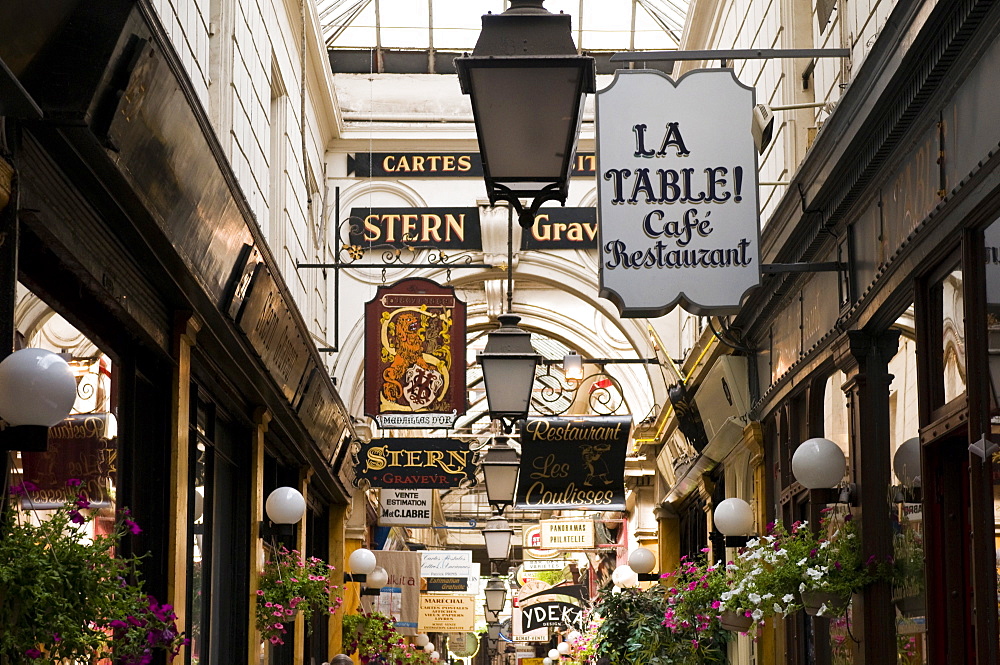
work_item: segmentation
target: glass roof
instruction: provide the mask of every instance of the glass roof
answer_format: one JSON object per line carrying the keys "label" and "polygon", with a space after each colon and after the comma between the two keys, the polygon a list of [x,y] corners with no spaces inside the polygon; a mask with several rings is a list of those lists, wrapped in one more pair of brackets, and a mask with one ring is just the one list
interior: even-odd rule
{"label": "glass roof", "polygon": [[[499,0],[316,0],[326,44],[330,49],[395,49],[472,51],[481,29],[481,16],[487,12],[500,13],[507,7],[507,2]],[[689,0],[547,0],[544,7],[552,13],[565,12],[572,16],[574,37],[578,49],[588,51],[664,50],[676,47],[680,39]]]}

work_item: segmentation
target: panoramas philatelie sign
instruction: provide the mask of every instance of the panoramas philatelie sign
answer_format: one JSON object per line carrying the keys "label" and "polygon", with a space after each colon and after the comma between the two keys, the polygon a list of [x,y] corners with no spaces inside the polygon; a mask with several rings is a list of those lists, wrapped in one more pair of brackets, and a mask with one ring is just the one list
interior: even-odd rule
{"label": "panoramas philatelie sign", "polygon": [[613,301],[623,317],[659,317],[679,304],[690,312],[701,315],[734,313],[747,292],[760,282],[757,156],[751,133],[754,90],[739,82],[731,69],[709,69],[690,72],[676,81],[655,70],[619,70],[611,84],[596,95],[600,265],[600,296]]}

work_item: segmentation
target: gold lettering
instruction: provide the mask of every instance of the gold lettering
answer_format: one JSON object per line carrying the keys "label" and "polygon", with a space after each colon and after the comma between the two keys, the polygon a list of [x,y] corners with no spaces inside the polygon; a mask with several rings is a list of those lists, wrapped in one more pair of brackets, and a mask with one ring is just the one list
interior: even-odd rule
{"label": "gold lettering", "polygon": [[562,238],[562,233],[568,226],[564,223],[556,223],[552,225],[553,227],[553,239],[557,241]]}
{"label": "gold lettering", "polygon": [[400,156],[398,165],[396,171],[411,171],[409,163],[406,156]]}
{"label": "gold lettering", "polygon": [[388,215],[383,215],[382,220],[387,228],[387,231],[385,239],[386,242],[395,242],[395,222],[399,221],[401,215],[390,214]]}
{"label": "gold lettering", "polygon": [[582,224],[574,222],[568,225],[567,234],[568,239],[575,242],[579,242],[583,240],[583,235]]}
{"label": "gold lettering", "polygon": [[427,242],[433,239],[436,243],[441,241],[440,229],[442,222],[440,216],[433,214],[423,214],[421,221],[423,230],[422,237],[422,242]]}
{"label": "gold lettering", "polygon": [[[378,224],[372,223],[371,219],[378,221],[379,217],[378,215],[370,215],[364,218],[365,235],[363,237],[366,242],[374,242],[379,240],[381,235],[381,228]],[[368,235],[370,231],[372,235]]]}
{"label": "gold lettering", "polygon": [[421,466],[421,461],[422,451],[406,451],[406,466]]}
{"label": "gold lettering", "polygon": [[450,460],[448,464],[442,463],[441,468],[445,471],[451,473],[459,473],[463,471],[467,464],[467,460],[469,451],[448,451]]}
{"label": "gold lettering", "polygon": [[[393,466],[400,466],[400,457],[406,451],[396,450],[386,450],[389,457],[389,463]],[[386,445],[386,449],[388,448]]]}
{"label": "gold lettering", "polygon": [[417,227],[415,223],[419,216],[415,214],[405,214],[401,216],[402,221],[401,236],[401,240],[405,242],[411,242],[417,239],[415,236],[411,236],[411,232]]}
{"label": "gold lettering", "polygon": [[467,155],[463,155],[458,157],[458,170],[463,171],[467,171],[471,170],[471,158]]}
{"label": "gold lettering", "polygon": [[[431,466],[440,465],[443,455],[442,451],[431,450],[426,452],[426,456],[427,460],[424,466]],[[441,468],[445,468],[442,465]]]}
{"label": "gold lettering", "polygon": [[386,466],[386,456],[387,446],[369,448],[367,455],[367,465],[370,470],[383,470]]}
{"label": "gold lettering", "polygon": [[587,236],[590,240],[594,240],[596,236],[597,230],[597,224],[583,223],[582,226],[586,232]]}
{"label": "gold lettering", "polygon": [[446,171],[450,171],[454,170],[455,166],[455,157],[452,155],[446,155],[442,157],[442,170]]}
{"label": "gold lettering", "polygon": [[549,240],[551,239],[550,235],[551,229],[548,224],[543,225],[544,222],[548,222],[550,216],[546,214],[536,215],[534,223],[532,227],[532,234],[535,240],[542,241]]}
{"label": "gold lettering", "polygon": [[430,155],[425,158],[430,162],[430,170],[435,173],[438,169],[437,165],[437,161],[441,159],[441,156]]}
{"label": "gold lettering", "polygon": [[387,155],[383,161],[383,168],[386,172],[390,172],[394,171],[392,164],[392,160],[394,160],[394,155]]}
{"label": "gold lettering", "polygon": [[412,161],[413,171],[424,171],[424,156],[413,156]]}
{"label": "gold lettering", "polygon": [[465,214],[460,214],[457,220],[454,215],[446,213],[445,217],[446,231],[445,235],[448,241],[452,240],[452,230],[454,230],[455,234],[459,241],[464,241],[464,230]]}

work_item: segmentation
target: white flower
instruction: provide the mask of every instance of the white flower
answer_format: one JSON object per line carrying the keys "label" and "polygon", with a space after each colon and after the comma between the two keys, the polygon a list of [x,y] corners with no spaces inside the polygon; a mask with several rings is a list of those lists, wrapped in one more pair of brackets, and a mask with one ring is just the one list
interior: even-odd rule
{"label": "white flower", "polygon": [[806,590],[806,586],[804,582],[802,583],[800,583],[799,589],[800,593],[804,592]]}
{"label": "white flower", "polygon": [[817,580],[823,577],[823,572],[815,568],[809,568],[805,571],[807,575],[814,580]]}
{"label": "white flower", "polygon": [[773,606],[774,612],[779,613],[783,613],[783,609],[779,603],[774,603]]}
{"label": "white flower", "polygon": [[720,596],[720,600],[724,601],[728,601],[732,596],[734,592],[727,591],[723,592]]}
{"label": "white flower", "polygon": [[824,542],[820,543],[820,549],[825,549],[830,545],[830,541],[822,541]]}
{"label": "white flower", "polygon": [[751,593],[747,595],[749,596],[748,597],[751,602],[755,604],[759,604],[761,600],[761,596],[755,593]]}
{"label": "white flower", "polygon": [[770,599],[774,597],[774,594],[769,592],[760,597],[764,600],[766,600]]}
{"label": "white flower", "polygon": [[782,597],[782,601],[786,603],[791,603],[794,599],[794,598],[793,594],[787,594]]}
{"label": "white flower", "polygon": [[807,559],[808,558],[804,557],[798,561],[796,565],[798,566],[802,566],[806,565]]}
{"label": "white flower", "polygon": [[756,609],[751,613],[751,617],[755,622],[760,620],[762,618],[763,614],[762,610],[758,609]]}
{"label": "white flower", "polygon": [[824,616],[826,611],[828,610],[827,606],[824,602],[817,612],[817,616]]}

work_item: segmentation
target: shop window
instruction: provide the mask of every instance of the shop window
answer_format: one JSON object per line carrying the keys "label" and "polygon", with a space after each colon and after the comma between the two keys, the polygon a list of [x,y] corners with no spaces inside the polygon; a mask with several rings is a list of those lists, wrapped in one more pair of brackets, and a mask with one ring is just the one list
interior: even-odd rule
{"label": "shop window", "polygon": [[238,518],[249,514],[248,490],[239,469],[247,469],[236,445],[240,432],[227,421],[200,390],[192,390],[188,493],[188,590],[187,633],[191,641],[187,653],[188,663],[200,665],[231,662],[233,655],[245,649],[248,618],[245,599],[248,595],[248,574],[245,544],[249,529],[246,521]]}
{"label": "shop window", "polygon": [[893,378],[889,388],[890,459],[893,460],[891,485],[888,495],[888,505],[893,537],[893,557],[898,567],[893,579],[892,599],[896,620],[898,665],[916,665],[926,662],[926,639],[927,629],[924,605],[924,588],[923,512],[920,500],[920,456],[916,345],[913,310],[910,306],[892,327],[900,332],[897,352],[889,363],[888,369]]}
{"label": "shop window", "polygon": [[17,288],[17,348],[41,348],[62,354],[69,364],[77,382],[76,400],[69,416],[49,429],[48,446],[46,452],[11,452],[8,458],[8,487],[27,481],[33,489],[23,494],[14,509],[24,513],[33,512],[38,519],[44,519],[68,498],[67,481],[80,480],[79,492],[87,495],[96,518],[87,524],[92,536],[108,532],[114,525],[118,490],[118,459],[117,394],[113,382],[113,362],[110,356],[37,297],[19,284]]}

